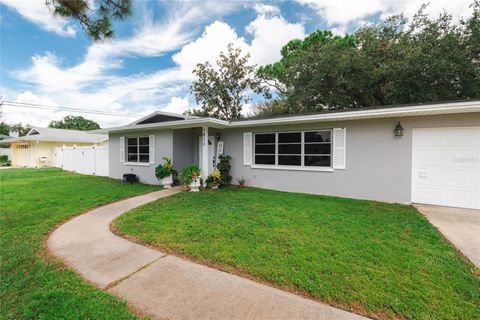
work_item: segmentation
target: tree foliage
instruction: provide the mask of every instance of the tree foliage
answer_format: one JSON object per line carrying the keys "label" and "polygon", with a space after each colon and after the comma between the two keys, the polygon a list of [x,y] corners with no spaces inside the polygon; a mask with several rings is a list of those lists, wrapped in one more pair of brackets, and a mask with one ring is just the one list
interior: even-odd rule
{"label": "tree foliage", "polygon": [[58,121],[54,120],[49,123],[49,127],[52,128],[66,129],[75,130],[83,130],[81,131],[94,130],[101,128],[97,123],[92,120],[87,119],[81,116],[65,116],[64,118]]}
{"label": "tree foliage", "polygon": [[9,125],[10,131],[19,133],[19,136],[24,136],[31,130],[32,126],[28,124],[24,126],[22,123],[16,123],[18,124]]}
{"label": "tree foliage", "polygon": [[1,122],[0,123],[0,134],[7,135],[8,137],[10,130],[10,126],[6,123],[3,121]]}
{"label": "tree foliage", "polygon": [[72,18],[77,20],[86,34],[95,41],[105,40],[114,37],[114,32],[112,26],[112,20],[122,20],[131,15],[132,11],[132,5],[131,0],[46,0],[46,4],[53,12],[56,15],[67,18]]}
{"label": "tree foliage", "polygon": [[269,95],[265,87],[261,85],[260,79],[256,78],[255,74],[256,66],[249,63],[250,54],[242,55],[241,48],[234,48],[233,44],[229,44],[227,53],[221,52],[216,69],[208,62],[198,64],[193,73],[198,78],[191,84],[191,90],[195,96],[197,104],[201,105],[201,109],[187,113],[202,116],[209,116],[221,119],[229,120],[241,118],[241,114],[242,106],[250,101],[250,91],[255,93]]}
{"label": "tree foliage", "polygon": [[276,63],[259,68],[258,75],[267,83],[277,89],[280,98],[285,100],[285,108],[277,111],[285,113],[315,112],[330,109],[356,108],[369,106],[429,102],[480,98],[480,0],[476,0],[472,5],[473,15],[467,19],[456,23],[449,14],[444,13],[434,20],[425,15],[425,6],[421,7],[410,23],[401,15],[394,15],[379,24],[362,26],[353,35],[335,36],[330,31],[316,31],[303,40],[292,40],[281,50],[282,58]]}

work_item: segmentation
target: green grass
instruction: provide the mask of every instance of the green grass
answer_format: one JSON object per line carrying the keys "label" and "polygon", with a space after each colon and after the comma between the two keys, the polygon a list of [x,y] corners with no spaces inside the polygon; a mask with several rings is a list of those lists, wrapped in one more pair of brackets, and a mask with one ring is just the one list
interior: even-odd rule
{"label": "green grass", "polygon": [[473,266],[462,258],[417,211],[409,206],[331,197],[253,189],[232,189],[211,192],[183,193],[148,204],[127,213],[115,221],[115,227],[121,232],[167,251],[189,256],[197,260],[218,265],[229,271],[245,273],[286,289],[304,293],[318,300],[378,318],[441,319],[480,319],[480,281]]}
{"label": "green grass", "polygon": [[57,224],[90,208],[103,204],[150,191],[159,188],[140,184],[128,185],[106,178],[74,174],[57,169],[7,169],[0,172],[0,319],[132,319],[136,317],[129,312],[125,302],[99,290],[84,281],[72,271],[66,268],[58,261],[48,255],[43,244],[49,231],[53,230]]}

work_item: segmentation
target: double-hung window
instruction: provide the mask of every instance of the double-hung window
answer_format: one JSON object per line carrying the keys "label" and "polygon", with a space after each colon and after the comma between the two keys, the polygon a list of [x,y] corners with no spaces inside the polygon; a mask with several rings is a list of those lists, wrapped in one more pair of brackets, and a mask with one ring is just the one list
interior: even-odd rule
{"label": "double-hung window", "polygon": [[127,150],[127,162],[138,163],[149,163],[150,158],[149,151],[149,136],[145,137],[130,137],[126,138]]}
{"label": "double-hung window", "polygon": [[287,132],[281,133],[256,133],[254,136],[254,165],[269,165],[281,167],[283,166],[306,167],[324,167],[328,168],[332,167],[332,134],[331,130],[318,130],[314,131]]}

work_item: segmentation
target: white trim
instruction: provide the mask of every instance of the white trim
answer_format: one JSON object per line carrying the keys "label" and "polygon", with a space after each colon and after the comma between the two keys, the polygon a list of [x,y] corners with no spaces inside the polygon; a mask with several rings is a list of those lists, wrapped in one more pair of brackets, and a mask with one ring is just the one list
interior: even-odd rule
{"label": "white trim", "polygon": [[197,118],[193,119],[179,120],[174,121],[155,123],[151,124],[131,125],[116,127],[95,130],[88,133],[103,134],[101,133],[118,132],[139,131],[146,130],[154,128],[166,129],[170,128],[172,129],[187,128],[207,126],[211,128],[215,128],[220,129],[225,128],[229,126],[229,122],[227,121],[211,118]]}
{"label": "white trim", "polygon": [[175,117],[183,119],[191,119],[200,118],[195,116],[190,116],[176,113],[161,111],[155,111],[151,113],[140,118],[126,125],[128,126],[132,125],[136,125],[138,123],[148,119],[156,115],[162,115],[166,116]]}
{"label": "white trim", "polygon": [[226,128],[234,128],[291,124],[297,124],[317,122],[357,120],[367,119],[401,117],[428,115],[453,114],[480,112],[480,99],[475,101],[453,102],[434,104],[429,104],[410,106],[386,106],[382,108],[354,111],[332,112],[327,112],[307,115],[303,115],[265,119],[238,121],[231,122],[212,118],[197,118],[149,124],[137,125],[131,125],[94,130],[88,133],[125,132],[135,130],[145,130],[153,128],[189,128],[206,126],[219,129]]}
{"label": "white trim", "polygon": [[[202,127],[201,145],[202,147],[201,157],[202,161],[201,175],[205,180],[209,175],[209,168],[210,164],[209,153],[209,132],[208,127]],[[215,143],[214,141],[211,143]]]}
{"label": "white trim", "polygon": [[407,107],[389,107],[378,109],[361,110],[355,111],[328,112],[309,115],[301,115],[289,117],[282,117],[266,119],[239,121],[230,123],[230,127],[246,127],[285,124],[292,124],[316,121],[330,121],[353,120],[396,117],[426,115],[476,112],[480,112],[480,100],[474,101],[459,102],[429,105],[419,105]]}
{"label": "white trim", "polygon": [[124,165],[137,166],[151,166],[151,164],[146,162],[125,162]]}
{"label": "white trim", "polygon": [[[263,168],[265,167],[281,169],[300,168],[307,168],[307,171],[329,171],[334,169],[333,164],[333,153],[334,149],[333,132],[332,128],[317,129],[298,130],[271,132],[256,132],[252,134],[252,159],[251,166],[254,166]],[[256,155],[255,150],[255,135],[274,134],[275,136],[275,143],[260,143],[269,145],[274,144],[275,148],[275,154],[260,154],[258,155],[273,156],[275,157],[275,164],[255,164],[255,157]],[[316,132],[321,131],[330,132],[330,142],[305,142],[305,133],[310,132]],[[331,165],[329,167],[323,166],[305,166],[305,156],[321,156],[330,157],[330,161]],[[305,144],[330,144],[330,154],[305,154]],[[279,154],[279,144],[301,144],[301,154]],[[280,156],[289,156],[287,155],[298,156],[302,159],[300,165],[279,165],[278,160]],[[284,133],[300,133],[300,142],[282,143],[279,142],[279,135]],[[310,170],[311,167],[320,169],[322,170]]]}
{"label": "white trim", "polygon": [[328,172],[332,172],[335,170],[331,167],[327,167],[309,166],[292,166],[272,165],[251,165],[252,170],[253,169],[266,169],[283,170],[304,171],[317,171]]}

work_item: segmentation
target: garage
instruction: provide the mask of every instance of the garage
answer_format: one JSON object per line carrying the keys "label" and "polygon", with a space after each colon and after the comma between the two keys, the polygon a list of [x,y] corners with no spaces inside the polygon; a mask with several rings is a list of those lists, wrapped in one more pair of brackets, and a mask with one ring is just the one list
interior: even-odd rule
{"label": "garage", "polygon": [[413,130],[412,171],[412,202],[446,206],[480,209],[480,127],[437,128],[418,128]]}

